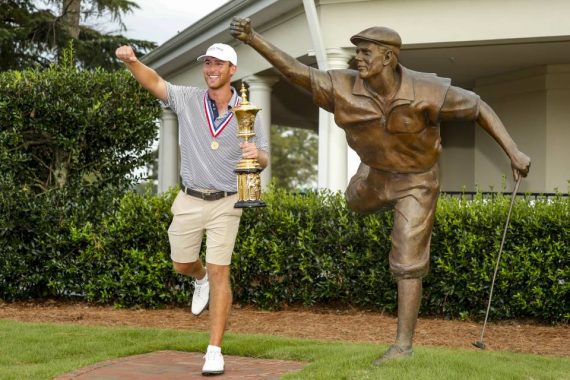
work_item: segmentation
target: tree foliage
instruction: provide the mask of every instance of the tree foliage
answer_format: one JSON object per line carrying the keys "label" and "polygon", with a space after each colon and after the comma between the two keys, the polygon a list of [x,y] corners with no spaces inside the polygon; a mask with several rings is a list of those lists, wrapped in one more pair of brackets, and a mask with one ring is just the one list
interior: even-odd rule
{"label": "tree foliage", "polygon": [[[124,30],[120,16],[138,7],[135,2],[126,0],[49,0],[45,2],[30,0],[0,0],[2,5],[0,13],[0,71],[35,66],[46,67],[57,59],[70,40],[74,41],[78,63],[83,67],[88,68],[102,67],[108,69],[116,69],[122,66],[113,53],[119,45],[130,44],[140,56],[156,46],[153,42],[131,39],[119,34],[106,33],[79,22],[94,18],[110,16]],[[70,17],[72,5],[80,10],[76,17]]]}
{"label": "tree foliage", "polygon": [[278,126],[272,126],[271,131],[271,136],[272,146],[271,151],[272,173],[272,180],[277,187],[283,188],[289,190],[298,190],[316,187],[318,148],[318,136],[313,131],[297,128]]}

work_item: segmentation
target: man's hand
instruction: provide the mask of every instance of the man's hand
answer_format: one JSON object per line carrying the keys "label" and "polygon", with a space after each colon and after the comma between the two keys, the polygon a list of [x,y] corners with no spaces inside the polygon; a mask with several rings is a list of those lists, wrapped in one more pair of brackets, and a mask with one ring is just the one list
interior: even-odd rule
{"label": "man's hand", "polygon": [[251,25],[251,20],[248,18],[243,19],[238,17],[234,17],[230,25],[230,32],[233,37],[247,44],[251,41],[255,33]]}
{"label": "man's hand", "polygon": [[241,142],[240,146],[242,153],[242,158],[247,159],[258,159],[259,155],[259,152],[255,144],[251,142]]}
{"label": "man's hand", "polygon": [[127,63],[132,63],[137,61],[138,60],[135,53],[134,52],[133,48],[130,46],[126,45],[118,48],[115,53],[117,58],[121,60],[122,62]]}
{"label": "man's hand", "polygon": [[511,165],[513,172],[513,176],[515,180],[518,180],[520,176],[525,177],[527,176],[529,171],[531,162],[529,157],[525,154],[518,150],[511,158]]}
{"label": "man's hand", "polygon": [[164,102],[167,102],[168,96],[166,82],[152,69],[148,67],[138,60],[132,47],[124,45],[115,50],[116,57],[126,64],[126,67],[140,84],[154,96]]}

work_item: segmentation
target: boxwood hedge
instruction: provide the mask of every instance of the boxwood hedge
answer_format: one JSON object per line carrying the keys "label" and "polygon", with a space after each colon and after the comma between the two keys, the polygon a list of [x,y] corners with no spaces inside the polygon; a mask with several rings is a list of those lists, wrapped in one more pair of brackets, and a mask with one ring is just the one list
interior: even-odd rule
{"label": "boxwood hedge", "polygon": [[[290,304],[354,307],[392,312],[396,311],[396,287],[387,266],[392,218],[390,211],[361,217],[347,209],[342,195],[324,192],[296,194],[273,188],[264,195],[268,208],[245,210],[232,264],[232,277],[235,301],[268,309],[280,308]],[[191,281],[174,273],[170,265],[167,229],[171,219],[170,206],[175,194],[174,190],[162,195],[127,193],[99,223],[52,219],[54,203],[63,199],[36,198],[28,216],[37,220],[29,239],[2,240],[0,255],[0,298],[7,300],[40,297],[75,297],[92,302],[127,307],[137,305],[148,307],[187,304],[192,292]],[[492,318],[532,318],[553,322],[570,321],[569,284],[570,201],[568,197],[557,197],[533,201],[522,198],[516,200],[494,290]],[[443,196],[439,200],[432,240],[431,271],[425,280],[421,313],[456,318],[479,318],[484,315],[510,197],[499,196],[490,200],[479,196],[472,200]],[[14,198],[1,197],[2,202],[14,202]]]}

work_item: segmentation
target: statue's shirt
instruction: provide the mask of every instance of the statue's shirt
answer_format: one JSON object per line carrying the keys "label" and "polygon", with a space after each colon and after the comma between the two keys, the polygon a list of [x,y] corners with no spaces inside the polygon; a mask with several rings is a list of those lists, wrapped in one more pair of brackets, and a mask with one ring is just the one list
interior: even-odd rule
{"label": "statue's shirt", "polygon": [[332,70],[327,72],[311,69],[311,78],[313,98],[317,105],[334,114],[336,124],[345,130],[348,145],[355,150],[363,163],[373,168],[396,173],[418,173],[427,171],[435,165],[441,152],[440,121],[457,119],[474,120],[478,118],[480,97],[475,93],[450,85],[450,79],[438,77],[434,74],[416,72],[399,65],[397,69],[401,75],[400,87],[391,99],[384,101],[368,90],[356,70]]}

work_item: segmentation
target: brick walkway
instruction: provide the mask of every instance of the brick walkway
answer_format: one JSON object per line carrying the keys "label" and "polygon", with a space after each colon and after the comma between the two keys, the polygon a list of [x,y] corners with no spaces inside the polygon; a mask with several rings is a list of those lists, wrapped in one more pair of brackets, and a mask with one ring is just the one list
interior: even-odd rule
{"label": "brick walkway", "polygon": [[[201,370],[203,363],[203,353],[171,351],[157,351],[157,352],[127,357],[103,362],[68,373],[53,380],[68,380],[72,379],[89,380],[154,380],[205,379],[201,375]],[[301,370],[307,363],[282,360],[264,359],[224,355],[225,371],[224,375],[212,377],[218,379],[279,379],[284,373]]]}

